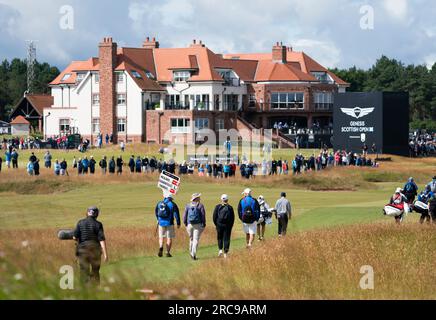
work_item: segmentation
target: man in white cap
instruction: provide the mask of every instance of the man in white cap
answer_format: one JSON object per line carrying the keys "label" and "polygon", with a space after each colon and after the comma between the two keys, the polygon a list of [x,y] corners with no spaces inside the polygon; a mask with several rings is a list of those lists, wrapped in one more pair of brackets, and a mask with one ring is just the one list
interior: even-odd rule
{"label": "man in white cap", "polygon": [[409,207],[407,203],[407,199],[403,193],[402,194],[403,190],[399,187],[395,190],[395,194],[391,197],[390,202],[390,204],[394,206],[403,212],[399,215],[394,217],[397,224],[401,224],[406,213],[406,216],[409,211]]}
{"label": "man in white cap", "polygon": [[243,224],[243,229],[246,236],[246,246],[248,249],[251,248],[257,231],[257,222],[260,217],[260,209],[258,201],[252,197],[252,193],[251,189],[247,188],[243,192],[244,197],[240,201],[238,205],[238,213],[239,217]]}
{"label": "man in white cap", "polygon": [[224,194],[221,197],[221,204],[216,205],[213,215],[213,220],[216,227],[219,252],[218,256],[220,257],[224,255],[224,258],[227,258],[227,253],[228,255],[230,245],[231,233],[234,223],[235,218],[234,211],[233,207],[228,203],[229,199],[228,195]]}
{"label": "man in white cap", "polygon": [[197,251],[201,235],[204,230],[206,226],[206,217],[204,205],[200,201],[201,193],[194,193],[191,198],[191,202],[186,205],[183,220],[190,238],[190,255],[193,260],[197,260]]}
{"label": "man in white cap", "polygon": [[155,214],[158,221],[159,243],[159,247],[158,256],[161,257],[163,256],[163,252],[164,240],[166,237],[166,246],[167,252],[165,256],[171,258],[172,256],[170,252],[172,245],[172,241],[175,237],[174,218],[176,219],[177,224],[177,228],[180,228],[181,222],[180,220],[179,209],[176,203],[174,202],[171,194],[163,194],[164,199],[158,202],[155,209]]}

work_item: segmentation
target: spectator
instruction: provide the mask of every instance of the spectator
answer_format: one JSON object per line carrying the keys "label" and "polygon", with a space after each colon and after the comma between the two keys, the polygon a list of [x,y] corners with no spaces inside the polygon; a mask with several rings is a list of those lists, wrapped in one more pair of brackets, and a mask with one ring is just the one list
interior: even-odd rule
{"label": "spectator", "polygon": [[191,203],[187,204],[184,212],[183,221],[190,239],[190,243],[189,247],[190,255],[193,260],[197,260],[197,251],[201,235],[206,227],[206,215],[204,206],[201,202],[201,194],[196,193],[191,196]]}
{"label": "spectator", "polygon": [[287,231],[288,222],[291,217],[291,207],[290,203],[286,198],[286,194],[287,193],[283,192],[281,194],[281,198],[276,202],[275,209],[276,213],[276,217],[278,221],[278,233],[279,237],[284,236],[286,235]]}
{"label": "spectator", "polygon": [[250,188],[246,188],[243,193],[244,197],[240,201],[238,205],[238,211],[239,219],[242,220],[244,233],[246,234],[246,247],[251,249],[257,229],[257,222],[260,216],[260,212],[259,203],[251,196],[252,192]]}
{"label": "spectator", "polygon": [[229,198],[226,194],[222,194],[221,199],[222,203],[216,206],[213,215],[213,220],[216,227],[218,244],[219,251],[218,256],[220,257],[224,255],[224,258],[227,258],[230,246],[231,233],[234,223],[235,217],[233,208],[228,202]]}

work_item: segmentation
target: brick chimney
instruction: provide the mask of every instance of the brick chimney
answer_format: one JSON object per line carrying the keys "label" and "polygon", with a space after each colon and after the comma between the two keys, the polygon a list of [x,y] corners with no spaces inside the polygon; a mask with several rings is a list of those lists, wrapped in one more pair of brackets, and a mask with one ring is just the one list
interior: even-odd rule
{"label": "brick chimney", "polygon": [[203,44],[202,40],[200,40],[197,42],[198,41],[194,39],[192,44],[190,46],[191,48],[200,47],[205,47],[205,44]]}
{"label": "brick chimney", "polygon": [[278,41],[274,47],[273,45],[272,52],[272,61],[275,63],[287,63],[287,47],[282,44],[284,43],[280,43]]}
{"label": "brick chimney", "polygon": [[117,139],[116,106],[116,81],[114,71],[117,61],[117,44],[111,40],[113,38],[104,38],[102,42],[99,45],[99,73],[100,77],[99,82],[100,108],[100,130],[103,136],[113,134],[115,143]]}
{"label": "brick chimney", "polygon": [[154,36],[152,40],[150,40],[150,37],[147,37],[145,41],[143,43],[142,47],[148,49],[154,49],[159,48],[159,42],[155,40],[157,39]]}

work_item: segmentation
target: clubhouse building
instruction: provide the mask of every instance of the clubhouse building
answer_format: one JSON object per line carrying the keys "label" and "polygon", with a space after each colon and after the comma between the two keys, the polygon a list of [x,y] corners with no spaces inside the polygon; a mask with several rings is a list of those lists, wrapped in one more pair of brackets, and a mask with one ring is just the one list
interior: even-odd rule
{"label": "clubhouse building", "polygon": [[[303,52],[298,52],[277,42],[269,53],[251,54],[218,54],[213,52],[201,41],[195,41],[186,48],[160,48],[158,40],[147,38],[141,48],[118,47],[112,38],[104,38],[98,47],[99,55],[84,61],[74,61],[55,79],[50,83],[53,100],[51,107],[44,108],[43,113],[45,137],[74,133],[78,133],[94,142],[98,134],[112,134],[115,141],[157,143],[185,142],[192,143],[199,140],[197,134],[200,129],[208,128],[218,134],[220,130],[241,129],[271,129],[278,123],[295,125],[299,128],[312,128],[314,123],[322,127],[328,127],[332,121],[333,93],[345,91],[348,84],[315,61]],[[291,140],[283,133],[274,133],[273,139],[291,145]]]}

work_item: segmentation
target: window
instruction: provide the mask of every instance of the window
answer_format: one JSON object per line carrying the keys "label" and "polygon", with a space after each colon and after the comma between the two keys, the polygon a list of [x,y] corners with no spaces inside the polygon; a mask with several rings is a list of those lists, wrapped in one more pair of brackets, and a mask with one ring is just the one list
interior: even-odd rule
{"label": "window", "polygon": [[224,85],[227,86],[240,86],[240,82],[239,78],[237,78],[231,70],[219,70],[218,72],[223,79],[224,81]]}
{"label": "window", "polygon": [[146,73],[147,78],[155,80],[155,76],[150,72],[151,71],[145,70],[145,75]]}
{"label": "window", "polygon": [[315,109],[320,110],[329,110],[332,108],[333,104],[333,94],[330,92],[315,92],[314,95],[314,99]]}
{"label": "window", "polygon": [[249,98],[248,105],[250,108],[254,108],[256,105],[257,100],[256,99],[256,95],[254,94],[249,94]]}
{"label": "window", "polygon": [[197,118],[199,119],[195,119],[195,130],[198,131],[204,129],[208,129],[209,127],[209,119],[207,118]]}
{"label": "window", "polygon": [[225,130],[225,124],[224,119],[216,119],[216,130]]}
{"label": "window", "polygon": [[82,81],[85,77],[85,73],[77,73],[77,76],[76,81],[78,82]]}
{"label": "window", "polygon": [[67,73],[62,77],[61,81],[65,81],[69,79],[71,77],[71,73]]}
{"label": "window", "polygon": [[125,105],[126,103],[126,95],[124,94],[117,94],[117,105]]}
{"label": "window", "polygon": [[300,92],[294,92],[292,93],[272,93],[271,96],[271,108],[274,109],[303,109],[304,107],[304,93]]}
{"label": "window", "polygon": [[182,107],[180,99],[181,96],[179,95],[166,95],[166,104],[165,108],[171,110],[178,109],[182,109]]}
{"label": "window", "polygon": [[190,77],[191,76],[189,71],[174,71],[173,76],[175,82],[186,82]]}
{"label": "window", "polygon": [[100,133],[100,120],[99,118],[95,118],[93,119],[92,120],[92,132],[95,133]]}
{"label": "window", "polygon": [[136,78],[141,79],[142,79],[142,76],[135,70],[131,70],[132,75]]}
{"label": "window", "polygon": [[121,83],[124,82],[124,74],[122,73],[116,73],[116,79],[117,83]]}
{"label": "window", "polygon": [[224,97],[224,110],[229,111],[237,111],[238,109],[239,102],[238,99],[238,95],[230,94],[225,94]]}
{"label": "window", "polygon": [[171,133],[189,133],[190,123],[190,119],[180,118],[174,118],[176,119],[171,119]]}
{"label": "window", "polygon": [[97,73],[95,74],[94,75],[94,79],[96,84],[100,83],[99,82],[99,74]]}
{"label": "window", "polygon": [[100,103],[100,101],[99,94],[93,94],[92,97],[92,104],[93,106],[101,104]]}
{"label": "window", "polygon": [[126,131],[126,119],[122,118],[118,118],[120,119],[117,119],[117,131],[120,133],[125,133]]}
{"label": "window", "polygon": [[70,130],[70,119],[60,119],[59,122],[59,132],[62,133],[68,133]]}
{"label": "window", "polygon": [[330,77],[327,72],[312,72],[312,74],[316,79],[322,83],[333,83],[332,79]]}

